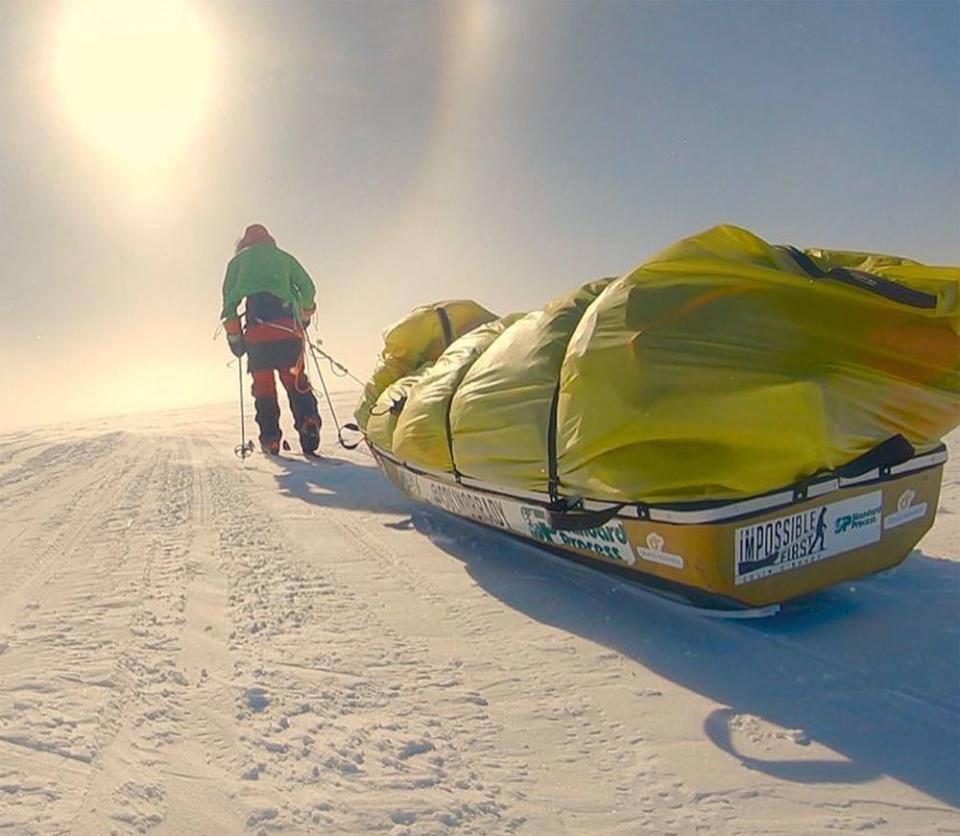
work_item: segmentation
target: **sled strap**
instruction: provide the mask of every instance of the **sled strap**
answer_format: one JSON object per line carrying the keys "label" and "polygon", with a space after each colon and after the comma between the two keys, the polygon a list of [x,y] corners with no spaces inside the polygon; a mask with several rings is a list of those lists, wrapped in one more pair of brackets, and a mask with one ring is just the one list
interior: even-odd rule
{"label": "sled strap", "polygon": [[[338,440],[341,446],[348,450],[352,450],[358,447],[363,442],[362,432],[356,423],[351,422],[345,424],[340,428],[338,430]],[[361,438],[356,441],[357,442],[349,443],[344,440],[343,433],[345,431],[355,432],[361,434]]]}
{"label": "sled strap", "polygon": [[606,509],[595,511],[587,511],[582,508],[582,499],[578,497],[562,499],[552,503],[546,508],[549,525],[555,530],[562,531],[580,531],[590,529],[600,528],[616,516],[623,508],[625,504],[618,504]]}
{"label": "sled strap", "polygon": [[916,452],[912,445],[902,434],[897,434],[839,468],[835,471],[837,475],[843,478],[855,478],[876,469],[888,469],[896,465],[901,464],[913,458]]}
{"label": "sled strap", "polygon": [[462,482],[462,475],[457,467],[454,452],[453,437],[453,433],[451,421],[451,413],[453,401],[453,395],[447,399],[444,414],[444,427],[448,453],[450,459],[453,476],[458,484]]}
{"label": "sled strap", "polygon": [[922,309],[935,309],[937,304],[937,296],[907,286],[874,274],[859,270],[837,267],[831,268],[828,272],[821,269],[811,257],[802,251],[792,246],[784,246],[779,249],[789,255],[808,276],[815,279],[832,279],[882,297],[894,302]]}
{"label": "sled strap", "polygon": [[446,311],[442,306],[438,306],[436,309],[443,332],[444,342],[444,349],[450,345],[453,341],[453,332],[449,317]]}
{"label": "sled strap", "polygon": [[559,393],[559,381],[554,391],[549,413],[547,433],[548,492],[552,501],[558,501],[559,482],[557,452],[557,417]]}

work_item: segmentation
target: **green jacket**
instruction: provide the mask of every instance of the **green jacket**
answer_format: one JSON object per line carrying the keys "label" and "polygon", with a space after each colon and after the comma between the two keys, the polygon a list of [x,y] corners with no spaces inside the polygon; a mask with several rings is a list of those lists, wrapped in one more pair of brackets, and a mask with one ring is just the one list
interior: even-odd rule
{"label": "green jacket", "polygon": [[303,316],[304,311],[312,312],[315,304],[315,285],[305,270],[293,256],[269,243],[258,243],[242,250],[233,257],[228,265],[223,286],[223,307],[219,318],[226,320],[237,316],[237,307],[242,300],[249,295],[261,292],[270,293],[294,305],[299,316]]}

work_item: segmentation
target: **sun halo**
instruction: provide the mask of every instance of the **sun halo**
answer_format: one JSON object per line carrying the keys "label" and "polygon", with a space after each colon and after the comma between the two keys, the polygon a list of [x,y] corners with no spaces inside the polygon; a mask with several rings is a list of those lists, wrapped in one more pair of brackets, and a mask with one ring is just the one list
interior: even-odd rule
{"label": "sun halo", "polygon": [[139,176],[161,171],[182,157],[202,127],[213,97],[215,54],[212,32],[194,7],[183,0],[71,0],[64,6],[55,32],[53,70],[55,85],[62,105],[77,132],[109,160]]}

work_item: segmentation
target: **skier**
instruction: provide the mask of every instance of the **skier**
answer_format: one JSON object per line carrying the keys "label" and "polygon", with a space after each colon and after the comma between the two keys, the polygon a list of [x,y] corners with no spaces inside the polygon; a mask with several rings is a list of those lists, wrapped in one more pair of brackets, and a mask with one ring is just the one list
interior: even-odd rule
{"label": "skier", "polygon": [[[278,372],[286,391],[303,452],[312,456],[319,446],[321,421],[315,397],[305,371],[305,331],[315,310],[315,286],[309,275],[293,256],[278,248],[274,239],[262,224],[254,224],[247,227],[237,244],[235,254],[228,265],[223,286],[223,305],[221,316],[230,349],[237,358],[248,353],[248,369],[253,379],[252,387],[261,448],[265,453],[278,454],[281,443],[280,415],[274,372]],[[241,322],[236,308],[246,297],[245,324]]]}

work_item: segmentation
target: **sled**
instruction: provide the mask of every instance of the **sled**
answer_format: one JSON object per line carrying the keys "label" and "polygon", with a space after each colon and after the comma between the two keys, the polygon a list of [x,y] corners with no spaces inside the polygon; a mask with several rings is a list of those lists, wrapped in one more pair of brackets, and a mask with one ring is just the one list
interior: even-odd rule
{"label": "sled", "polygon": [[947,450],[944,446],[896,465],[879,467],[854,477],[833,476],[806,481],[766,495],[724,503],[616,504],[586,500],[558,504],[543,493],[517,493],[443,473],[431,473],[412,467],[370,444],[379,469],[410,498],[622,576],[706,610],[721,612],[767,608],[827,587],[893,568],[905,559],[934,522]]}
{"label": "sled", "polygon": [[579,558],[733,608],[771,606],[837,583],[888,569],[902,561],[933,523],[946,453],[942,440],[960,418],[960,271],[881,254],[775,246],[738,227],[718,226],[672,245],[623,276],[592,281],[528,313],[498,317],[467,299],[422,305],[385,332],[383,351],[356,411],[357,423],[387,476],[414,498]]}

